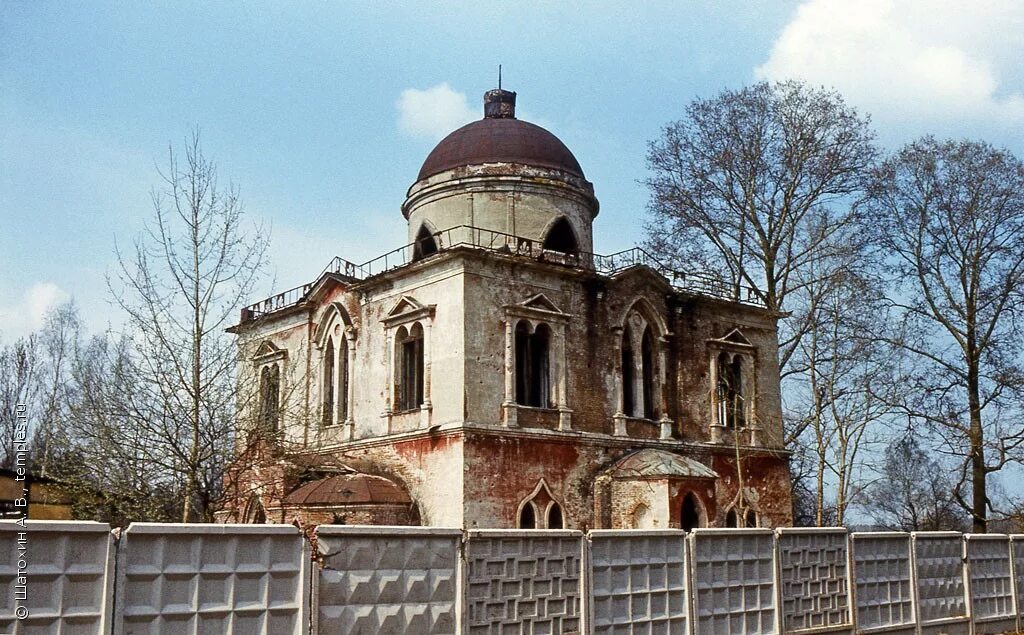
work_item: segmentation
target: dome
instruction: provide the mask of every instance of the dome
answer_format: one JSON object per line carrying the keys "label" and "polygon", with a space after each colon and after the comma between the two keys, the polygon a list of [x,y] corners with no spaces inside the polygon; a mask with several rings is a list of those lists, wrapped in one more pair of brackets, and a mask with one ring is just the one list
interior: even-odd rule
{"label": "dome", "polygon": [[284,500],[285,505],[330,505],[401,504],[412,503],[409,495],[395,483],[383,477],[356,472],[332,476],[305,483],[287,495]]}
{"label": "dome", "polygon": [[668,477],[691,478],[717,478],[717,474],[707,466],[693,459],[665,451],[647,448],[636,452],[627,456],[620,460],[608,471],[612,476],[630,478]]}
{"label": "dome", "polygon": [[457,167],[490,163],[514,163],[560,170],[582,178],[584,173],[572,152],[554,135],[543,128],[514,118],[515,93],[498,89],[485,94],[485,118],[466,125],[452,132],[439,143],[427,157],[420,170],[417,181]]}

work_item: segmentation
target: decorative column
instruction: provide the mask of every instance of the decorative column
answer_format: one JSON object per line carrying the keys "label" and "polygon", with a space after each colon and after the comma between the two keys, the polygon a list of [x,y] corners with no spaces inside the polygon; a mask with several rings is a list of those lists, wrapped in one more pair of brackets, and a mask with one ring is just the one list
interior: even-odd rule
{"label": "decorative column", "polygon": [[421,427],[428,428],[430,424],[432,406],[431,395],[431,373],[432,353],[431,332],[432,320],[425,320],[421,323],[423,331],[423,346],[424,368],[423,387],[424,395],[422,404],[420,405]]}
{"label": "decorative column", "polygon": [[751,446],[757,446],[761,444],[760,434],[761,430],[757,416],[756,389],[756,376],[753,357],[744,354],[741,358],[742,396],[745,416],[747,424]]}
{"label": "decorative column", "polygon": [[505,327],[505,358],[504,362],[505,382],[504,399],[502,403],[503,419],[504,425],[508,427],[517,427],[517,411],[515,401],[515,353],[514,348],[515,340],[514,335],[513,320],[507,316]]}
{"label": "decorative column", "polygon": [[614,352],[616,363],[613,363],[613,368],[617,365],[619,368],[619,372],[615,373],[616,403],[616,410],[613,416],[614,429],[613,434],[616,436],[626,436],[626,415],[624,412],[624,386],[623,382],[624,374],[624,370],[621,366],[622,362],[622,337],[624,329],[621,327],[613,327],[612,331],[614,342],[613,350]]}
{"label": "decorative column", "polygon": [[354,383],[355,375],[354,371],[356,360],[355,344],[356,340],[356,332],[354,327],[348,327],[345,331],[344,335],[348,342],[347,350],[348,356],[346,370],[348,376],[345,419],[344,421],[345,429],[343,436],[346,440],[352,440],[354,437]]}
{"label": "decorative column", "polygon": [[568,378],[568,362],[566,358],[566,343],[568,335],[569,323],[563,323],[556,339],[556,357],[559,363],[557,389],[557,406],[559,413],[559,431],[571,431],[571,419],[572,411],[568,406],[567,394]]}
{"label": "decorative column", "polygon": [[718,377],[719,373],[718,364],[718,353],[713,350],[710,362],[710,398],[711,408],[710,441],[713,443],[722,443],[724,425],[720,420],[720,410],[718,396]]}
{"label": "decorative column", "polygon": [[658,376],[659,380],[659,408],[661,415],[659,420],[660,428],[660,439],[671,439],[673,436],[673,422],[668,413],[669,405],[669,396],[668,349],[671,341],[665,335],[659,338],[659,352],[658,356],[659,370]]}
{"label": "decorative column", "polygon": [[386,366],[385,391],[385,409],[381,416],[386,419],[386,433],[391,434],[393,408],[392,407],[394,387],[393,382],[395,359],[395,330],[392,328],[387,331],[385,341],[386,349],[385,354],[387,362]]}

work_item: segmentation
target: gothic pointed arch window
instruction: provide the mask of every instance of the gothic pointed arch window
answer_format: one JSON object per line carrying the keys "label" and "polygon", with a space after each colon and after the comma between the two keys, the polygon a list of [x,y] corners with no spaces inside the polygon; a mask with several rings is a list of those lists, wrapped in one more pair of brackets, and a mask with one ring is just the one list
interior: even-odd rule
{"label": "gothic pointed arch window", "polygon": [[320,354],[320,420],[323,427],[351,423],[351,368],[353,361],[356,331],[343,307],[335,302],[325,313],[315,335]]}
{"label": "gothic pointed arch window", "polygon": [[517,519],[518,529],[564,529],[567,524],[563,509],[559,502],[555,500],[545,481],[541,479],[530,495],[520,503]]}
{"label": "gothic pointed arch window", "polygon": [[262,367],[260,372],[259,391],[260,398],[259,415],[259,424],[262,429],[268,432],[277,432],[280,421],[280,370],[278,364],[269,364]]}
{"label": "gothic pointed arch window", "polygon": [[422,225],[417,233],[413,248],[413,260],[419,260],[435,254],[439,251],[435,237],[428,228],[426,224]]}
{"label": "gothic pointed arch window", "polygon": [[577,238],[573,229],[569,221],[564,217],[560,217],[551,227],[545,236],[542,246],[544,250],[554,251],[567,254],[575,254],[579,251]]}
{"label": "gothic pointed arch window", "polygon": [[664,333],[661,324],[654,317],[650,317],[651,311],[639,300],[626,315],[622,328],[620,352],[620,411],[622,416],[626,417],[656,420],[663,415],[662,391],[664,382],[660,347]]}

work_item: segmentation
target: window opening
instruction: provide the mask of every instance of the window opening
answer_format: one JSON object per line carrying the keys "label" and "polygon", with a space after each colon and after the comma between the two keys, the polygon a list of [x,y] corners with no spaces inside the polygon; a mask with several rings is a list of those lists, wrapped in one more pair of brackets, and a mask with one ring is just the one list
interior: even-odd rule
{"label": "window opening", "polygon": [[413,254],[413,261],[418,260],[429,256],[438,253],[438,247],[434,237],[429,230],[426,225],[423,225],[418,232],[415,240]]}
{"label": "window opening", "polygon": [[527,322],[522,321],[516,326],[515,337],[516,371],[516,402],[521,405],[546,408],[550,406],[549,388],[550,384],[549,351],[550,339],[550,329],[544,324],[539,325],[531,334]]}
{"label": "window opening", "polygon": [[682,502],[680,524],[681,529],[688,532],[700,526],[700,515],[699,508],[693,493],[688,493]]}
{"label": "window opening", "polygon": [[335,363],[334,340],[331,336],[327,341],[325,346],[323,368],[323,400],[322,423],[325,427],[333,424],[335,397],[334,398],[335,376]]}
{"label": "window opening", "polygon": [[578,246],[575,234],[570,224],[567,219],[563,217],[557,220],[546,235],[542,245],[544,250],[555,251],[568,254],[576,254],[578,251]]}

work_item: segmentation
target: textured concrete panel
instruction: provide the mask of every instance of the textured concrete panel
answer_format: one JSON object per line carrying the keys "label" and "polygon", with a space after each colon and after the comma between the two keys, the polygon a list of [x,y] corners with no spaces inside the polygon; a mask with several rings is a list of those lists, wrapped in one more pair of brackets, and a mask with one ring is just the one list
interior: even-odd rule
{"label": "textured concrete panel", "polygon": [[[0,588],[4,589],[3,603],[0,607],[0,632],[7,634],[104,634],[109,632],[111,621],[114,547],[109,525],[101,523],[60,521],[27,521],[24,527],[15,521],[1,521],[0,526]],[[27,617],[16,619],[18,608],[29,611]],[[25,576],[24,589],[20,589],[19,575]]]}
{"label": "textured concrete panel", "polygon": [[583,542],[581,532],[561,530],[469,530],[466,546],[467,576],[466,600],[468,633],[501,635],[512,633],[527,635],[579,633],[581,628],[581,573]]}
{"label": "textured concrete panel", "polygon": [[645,531],[613,530],[596,530],[589,533],[590,599],[588,617],[594,635],[637,635],[646,634],[684,635],[687,631],[686,546],[684,533],[677,530]]}
{"label": "textured concrete panel", "polygon": [[912,536],[914,562],[918,599],[918,618],[922,635],[929,635],[933,633],[945,633],[949,635],[969,635],[970,631],[964,578],[963,539],[961,534],[954,532],[914,532]]}
{"label": "textured concrete panel", "polygon": [[694,606],[694,635],[772,635],[777,633],[775,602],[775,558],[774,535],[771,530],[698,529],[690,534],[692,583]]}
{"label": "textured concrete panel", "polygon": [[911,536],[905,533],[880,532],[876,533],[851,533],[851,545],[856,606],[856,626],[858,631],[867,631],[891,633],[913,633],[916,629],[916,622],[911,583]]}
{"label": "textured concrete panel", "polygon": [[458,529],[320,526],[317,530],[318,549],[323,558],[315,596],[318,633],[337,635],[372,635],[379,633],[418,635],[456,634],[457,630],[459,551],[463,532]]}
{"label": "textured concrete panel", "polygon": [[114,632],[118,635],[156,635],[162,633],[193,635],[209,633],[241,633],[256,635],[297,635],[308,631],[308,573],[309,553],[303,536],[295,527],[283,525],[214,525],[141,523],[131,525],[121,536],[117,566],[117,613]]}
{"label": "textured concrete panel", "polygon": [[780,579],[780,590],[783,632],[789,633],[812,629],[832,628],[837,631],[851,632],[853,624],[849,593],[847,533],[845,529],[777,529],[777,539]]}
{"label": "textured concrete panel", "polygon": [[965,535],[966,550],[972,618],[977,635],[1006,632],[1016,628],[1016,615],[1014,609],[1013,586],[1010,562],[1010,544],[1009,537],[1005,535],[986,534],[988,535]]}
{"label": "textured concrete panel", "polygon": [[1011,544],[1015,577],[1015,586],[1017,601],[1017,609],[1019,621],[1018,625],[1018,629],[1024,629],[1024,534],[1011,536]]}

